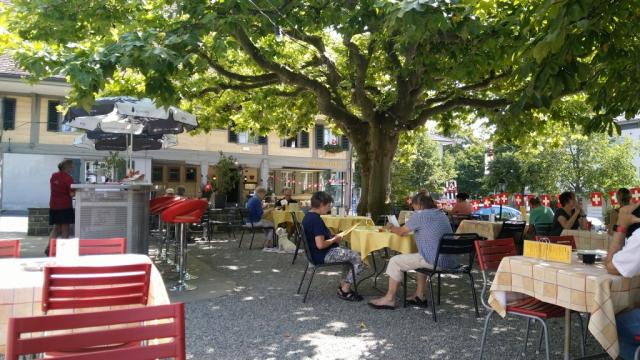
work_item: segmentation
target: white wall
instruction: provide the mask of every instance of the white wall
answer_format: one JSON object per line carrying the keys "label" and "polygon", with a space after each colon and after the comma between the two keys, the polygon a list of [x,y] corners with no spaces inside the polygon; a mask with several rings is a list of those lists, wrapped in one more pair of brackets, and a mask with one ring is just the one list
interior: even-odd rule
{"label": "white wall", "polygon": [[49,181],[52,173],[57,171],[57,164],[64,159],[64,156],[58,155],[39,155],[3,153],[4,160],[2,176],[2,208],[6,210],[25,210],[30,207],[43,207],[48,208],[49,204],[50,188]]}

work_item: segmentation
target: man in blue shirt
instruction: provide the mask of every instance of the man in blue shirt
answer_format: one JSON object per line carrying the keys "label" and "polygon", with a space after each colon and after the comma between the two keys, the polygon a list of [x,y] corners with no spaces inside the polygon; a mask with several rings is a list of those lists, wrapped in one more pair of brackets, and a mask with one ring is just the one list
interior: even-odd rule
{"label": "man in blue shirt", "polygon": [[249,216],[246,220],[248,225],[253,224],[253,226],[265,228],[265,248],[269,248],[273,247],[273,237],[274,225],[272,221],[263,219],[264,212],[262,202],[266,195],[266,190],[262,187],[257,187],[254,192],[254,196],[249,199],[246,206],[249,211]]}
{"label": "man in blue shirt", "polygon": [[[436,254],[442,235],[453,232],[447,215],[437,208],[436,204],[432,197],[423,192],[421,192],[414,196],[412,202],[415,212],[403,227],[390,227],[389,231],[404,237],[413,231],[419,253],[396,255],[390,259],[386,272],[389,276],[389,284],[387,294],[382,297],[369,302],[370,306],[377,309],[394,309],[396,293],[403,279],[403,272],[420,268],[433,268]],[[425,274],[417,273],[417,285],[415,294],[411,295],[408,302],[415,305],[424,306],[426,302],[424,295],[427,280]],[[459,265],[455,256],[442,254],[438,260],[438,267],[447,268],[454,268]]]}

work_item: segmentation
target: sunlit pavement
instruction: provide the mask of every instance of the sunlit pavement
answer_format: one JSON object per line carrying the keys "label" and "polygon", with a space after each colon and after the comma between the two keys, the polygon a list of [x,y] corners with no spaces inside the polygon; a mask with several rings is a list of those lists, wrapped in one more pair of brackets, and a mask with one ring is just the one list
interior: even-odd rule
{"label": "sunlit pavement", "polygon": [[[216,234],[213,241],[190,245],[190,270],[200,277],[193,282],[199,287],[195,291],[170,295],[173,301],[187,301],[187,349],[189,359],[458,359],[477,358],[484,317],[475,318],[467,280],[461,278],[443,277],[442,303],[438,308],[438,323],[433,323],[430,309],[400,308],[392,311],[371,309],[365,303],[379,293],[373,287],[372,281],[365,281],[360,288],[365,298],[364,302],[352,303],[341,300],[335,295],[339,276],[337,269],[330,268],[316,275],[306,304],[302,304],[302,297],[295,294],[306,263],[304,255],[298,257],[295,264],[291,266],[292,254],[263,253],[260,249],[249,250],[246,241],[239,250],[237,241],[224,234]],[[518,318],[501,319],[494,316],[484,359],[507,359],[522,358],[525,320]],[[46,237],[26,237],[26,220],[8,219],[3,215],[0,219],[0,238],[16,237],[23,238],[23,256],[39,256],[46,245]],[[550,321],[552,358],[561,358],[563,332],[561,319]],[[536,354],[538,331],[537,326],[530,336],[526,359],[544,359],[544,352]],[[587,343],[589,354],[602,352],[595,340],[589,336]],[[576,357],[580,355],[578,343],[578,329],[576,324],[571,353]],[[171,285],[174,278],[167,272],[165,279],[167,286]],[[382,277],[378,285],[385,290],[386,278]],[[476,275],[478,294],[481,288],[480,275]],[[24,220],[24,228],[14,225]]]}

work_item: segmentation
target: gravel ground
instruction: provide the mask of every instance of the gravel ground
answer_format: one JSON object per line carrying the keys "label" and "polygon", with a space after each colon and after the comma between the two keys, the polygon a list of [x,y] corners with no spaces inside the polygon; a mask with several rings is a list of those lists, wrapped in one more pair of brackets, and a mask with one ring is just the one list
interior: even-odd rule
{"label": "gravel ground", "polygon": [[[268,253],[258,250],[238,249],[236,240],[217,240],[213,247],[194,246],[192,252],[198,259],[236,284],[235,288],[224,295],[209,299],[189,302],[187,306],[187,348],[190,359],[395,359],[418,358],[441,359],[460,359],[477,358],[485,312],[481,308],[481,318],[475,318],[468,283],[465,279],[454,277],[443,277],[442,305],[438,306],[438,323],[433,323],[430,309],[400,308],[392,311],[370,309],[365,302],[378,295],[371,281],[365,281],[360,289],[365,298],[363,302],[353,303],[340,300],[335,294],[339,277],[338,269],[330,268],[316,275],[306,304],[302,304],[302,297],[295,294],[307,261],[303,255],[291,266],[292,255]],[[536,328],[530,340],[526,358],[521,355],[524,337],[525,320],[513,317],[505,320],[495,316],[484,359],[511,359],[515,358],[544,359],[544,351],[536,355],[534,343],[539,333]],[[562,319],[549,320],[552,358],[561,359],[563,332]],[[602,350],[593,338],[588,337],[587,353],[598,353]],[[572,354],[579,356],[577,321],[574,330]],[[378,284],[384,290],[387,279],[383,276]],[[476,283],[479,294],[481,281]]]}

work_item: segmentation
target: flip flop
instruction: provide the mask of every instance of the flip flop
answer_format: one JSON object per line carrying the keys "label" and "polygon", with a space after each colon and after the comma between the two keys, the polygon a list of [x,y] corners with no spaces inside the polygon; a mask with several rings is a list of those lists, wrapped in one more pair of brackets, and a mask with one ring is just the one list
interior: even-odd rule
{"label": "flip flop", "polygon": [[396,308],[395,306],[385,305],[377,305],[370,302],[368,302],[368,305],[373,308],[375,309],[382,310],[395,310]]}
{"label": "flip flop", "polygon": [[406,300],[407,305],[414,306],[422,307],[424,308],[428,307],[428,301],[425,299],[420,299],[419,297],[415,297],[415,298]]}

